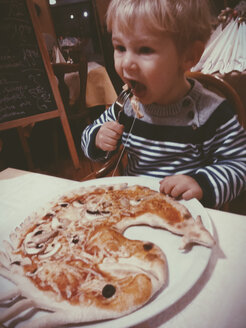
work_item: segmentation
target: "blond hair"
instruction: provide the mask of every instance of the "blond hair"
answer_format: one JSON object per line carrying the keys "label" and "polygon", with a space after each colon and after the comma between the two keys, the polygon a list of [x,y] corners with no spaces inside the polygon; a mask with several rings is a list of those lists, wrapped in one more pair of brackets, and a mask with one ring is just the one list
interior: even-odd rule
{"label": "blond hair", "polygon": [[209,39],[211,32],[211,17],[208,0],[112,0],[107,11],[107,27],[109,32],[112,32],[113,23],[116,23],[121,30],[127,33],[134,29],[134,23],[137,18],[142,19],[151,33],[158,34],[169,33],[173,38],[178,49],[180,50],[184,49],[195,41],[201,41],[205,43]]}

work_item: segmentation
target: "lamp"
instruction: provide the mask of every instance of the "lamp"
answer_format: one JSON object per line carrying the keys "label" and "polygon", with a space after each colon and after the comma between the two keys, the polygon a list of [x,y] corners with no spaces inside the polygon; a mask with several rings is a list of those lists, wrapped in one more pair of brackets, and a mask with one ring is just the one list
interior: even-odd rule
{"label": "lamp", "polygon": [[246,69],[246,1],[244,0],[239,3],[234,9],[228,7],[222,11],[218,17],[219,24],[212,34],[207,44],[203,54],[198,64],[191,69],[193,71],[200,71],[205,74],[219,73],[223,75],[233,71],[242,72]]}

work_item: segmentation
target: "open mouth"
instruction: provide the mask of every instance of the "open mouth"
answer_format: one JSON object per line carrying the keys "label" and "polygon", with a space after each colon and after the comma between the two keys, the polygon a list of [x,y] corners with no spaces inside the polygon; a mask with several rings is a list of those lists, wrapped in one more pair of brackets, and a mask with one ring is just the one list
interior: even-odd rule
{"label": "open mouth", "polygon": [[145,94],[147,89],[146,86],[138,81],[134,80],[130,80],[128,81],[127,82],[127,83],[129,87],[134,95],[140,98]]}

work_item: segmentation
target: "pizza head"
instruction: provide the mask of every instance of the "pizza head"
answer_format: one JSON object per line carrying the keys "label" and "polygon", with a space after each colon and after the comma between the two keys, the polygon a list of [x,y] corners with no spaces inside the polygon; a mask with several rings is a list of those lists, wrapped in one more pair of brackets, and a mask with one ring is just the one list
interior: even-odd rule
{"label": "pizza head", "polygon": [[17,296],[22,296],[20,300],[0,314],[0,322],[6,322],[11,319],[17,314],[31,308],[41,309],[48,312],[42,315],[42,320],[35,318],[23,323],[23,327],[53,327],[64,324],[86,322],[120,317],[132,312],[141,307],[164,289],[168,282],[168,267],[165,255],[158,246],[148,241],[132,240],[126,238],[123,233],[129,226],[146,224],[154,227],[166,229],[178,235],[183,235],[183,247],[195,242],[209,247],[213,246],[214,241],[211,235],[204,227],[200,219],[194,220],[186,208],[170,198],[148,188],[136,185],[129,187],[125,184],[84,188],[63,197],[47,208],[26,219],[10,236],[10,242],[5,241],[5,251],[0,253],[0,274],[14,283],[16,287],[10,292],[0,295],[1,303],[7,302]]}

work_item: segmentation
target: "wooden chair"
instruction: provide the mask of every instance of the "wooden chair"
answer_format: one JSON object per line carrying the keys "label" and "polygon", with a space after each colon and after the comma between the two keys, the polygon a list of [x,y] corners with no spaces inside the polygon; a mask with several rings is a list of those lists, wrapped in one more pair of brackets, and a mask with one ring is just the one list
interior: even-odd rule
{"label": "wooden chair", "polygon": [[[86,57],[81,57],[78,63],[52,63],[53,72],[57,78],[58,82],[58,86],[60,93],[71,129],[75,142],[79,148],[82,129],[91,122],[90,116],[92,111],[86,106],[86,95],[87,73],[88,65]],[[65,74],[69,73],[76,73],[79,77],[78,82],[79,80],[80,89],[79,96],[75,103],[71,104],[69,100],[69,89],[65,81]],[[57,161],[58,155],[58,147],[57,132],[54,128],[54,139],[55,157]]]}
{"label": "wooden chair", "polygon": [[213,91],[219,95],[223,96],[225,98],[229,101],[235,110],[238,116],[239,121],[244,128],[245,130],[246,128],[246,110],[244,107],[243,103],[235,89],[227,82],[218,76],[216,75],[212,75],[204,74],[200,72],[187,72],[185,76],[196,79],[201,83],[203,84],[203,86],[212,91]]}
{"label": "wooden chair", "polygon": [[[67,115],[69,120],[77,119],[81,119],[89,117],[90,111],[86,106],[86,92],[87,74],[88,64],[86,58],[82,56],[78,63],[70,64],[72,63],[52,63],[52,67],[55,74],[58,80],[58,85],[59,89],[64,105]],[[80,90],[79,97],[75,103],[71,105],[69,102],[69,91],[68,87],[65,82],[65,73],[79,73]]]}
{"label": "wooden chair", "polygon": [[[206,75],[202,73],[198,72],[187,72],[187,77],[196,79],[201,83],[208,89],[211,90],[227,99],[235,109],[240,123],[246,130],[246,111],[240,98],[237,93],[230,84],[229,84],[220,78],[210,75]],[[102,165],[102,167],[85,178],[84,180],[91,178],[99,178],[107,176],[111,176],[114,171],[116,176],[124,174],[124,168],[127,163],[127,155],[122,153],[122,147],[116,154]],[[237,212],[237,207],[240,212],[241,201],[242,197],[246,203],[246,197],[245,193],[242,195],[240,195],[240,205],[238,205],[237,200],[233,201],[229,204],[226,204],[223,208],[223,210],[229,211],[233,208],[233,212]],[[115,169],[117,165],[117,169]]]}

